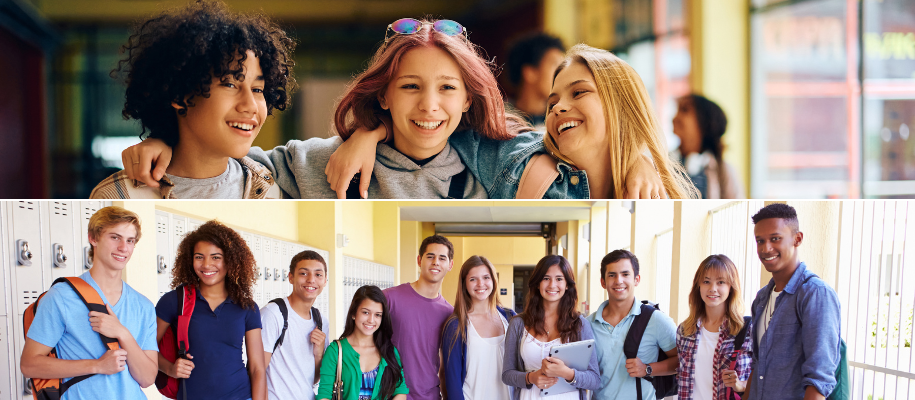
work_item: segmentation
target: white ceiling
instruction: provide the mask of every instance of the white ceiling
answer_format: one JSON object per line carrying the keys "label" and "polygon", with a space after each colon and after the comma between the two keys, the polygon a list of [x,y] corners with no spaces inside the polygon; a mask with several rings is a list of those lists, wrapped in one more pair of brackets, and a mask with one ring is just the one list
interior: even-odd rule
{"label": "white ceiling", "polygon": [[590,207],[581,206],[559,207],[481,206],[474,207],[458,206],[402,206],[400,210],[400,219],[407,221],[440,222],[554,222],[576,220],[590,220]]}

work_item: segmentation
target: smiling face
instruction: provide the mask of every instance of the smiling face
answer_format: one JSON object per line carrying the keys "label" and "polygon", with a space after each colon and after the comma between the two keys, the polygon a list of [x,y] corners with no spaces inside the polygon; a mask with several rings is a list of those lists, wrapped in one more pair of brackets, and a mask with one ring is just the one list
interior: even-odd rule
{"label": "smiling face", "polygon": [[393,78],[380,101],[383,108],[390,111],[393,122],[393,134],[395,148],[404,154],[415,159],[424,159],[434,156],[443,150],[448,138],[459,125],[464,111],[471,105],[458,63],[445,51],[437,47],[419,47],[406,52],[401,59]]}
{"label": "smiling face", "polygon": [[795,233],[790,225],[783,218],[767,218],[756,223],[754,229],[758,257],[766,270],[776,276],[786,272],[788,276],[792,275],[798,264],[797,248],[803,240],[803,232]]}
{"label": "smiling face", "polygon": [[477,301],[487,301],[493,290],[493,278],[487,265],[480,265],[470,269],[465,279],[464,284],[471,298]]}
{"label": "smiling face", "polygon": [[425,253],[417,257],[417,262],[420,267],[420,278],[430,283],[438,283],[442,281],[447,273],[453,268],[453,260],[448,257],[448,247],[442,244],[433,243],[426,246]]}
{"label": "smiling face", "polygon": [[[240,158],[246,155],[253,141],[259,132],[267,116],[267,105],[264,95],[265,82],[258,58],[250,50],[246,52],[247,57],[243,64],[244,80],[237,80],[231,75],[220,77],[213,77],[210,86],[209,97],[195,96],[192,101],[194,105],[186,108],[186,116],[178,116],[179,126],[179,146],[192,148],[200,157],[225,158]],[[172,103],[173,108],[179,109],[178,104]]]}
{"label": "smiling face", "polygon": [[366,336],[371,336],[379,329],[383,316],[383,308],[382,304],[368,299],[364,299],[356,310],[356,314],[352,317],[355,322],[355,328],[362,334]]}
{"label": "smiling face", "polygon": [[699,284],[699,289],[700,295],[707,309],[722,307],[724,306],[731,292],[731,287],[725,274],[713,268],[707,268],[703,277]]}
{"label": "smiling face", "polygon": [[621,259],[617,261],[606,265],[605,275],[601,279],[601,286],[608,291],[610,301],[621,302],[631,301],[635,296],[634,291],[640,281],[640,276],[635,275],[630,259]]}
{"label": "smiling face", "polygon": [[227,272],[224,263],[224,259],[223,250],[212,243],[205,241],[201,241],[196,243],[194,247],[193,262],[194,271],[200,280],[201,286],[214,286],[223,285]]}
{"label": "smiling face", "polygon": [[129,222],[125,222],[105,228],[96,239],[89,235],[89,241],[93,248],[93,257],[92,264],[94,268],[97,267],[119,271],[125,268],[134,250],[136,243],[137,231],[135,225]]}
{"label": "smiling face", "polygon": [[561,267],[557,264],[550,267],[541,281],[539,286],[540,294],[543,299],[544,303],[559,302],[565,293],[567,287],[567,283]]}
{"label": "smiling face", "polygon": [[585,65],[579,62],[572,62],[557,75],[548,102],[548,110],[545,122],[548,134],[552,136],[562,153],[576,163],[607,153],[609,146],[609,138],[602,104],[593,75]]}
{"label": "smiling face", "polygon": [[297,263],[294,270],[290,272],[288,277],[289,281],[293,286],[293,295],[303,301],[312,302],[320,295],[327,282],[325,267],[322,263],[316,260],[302,260]]}
{"label": "smiling face", "polygon": [[678,106],[677,113],[673,120],[673,128],[674,134],[678,136],[681,142],[680,147],[681,153],[685,156],[694,153],[698,153],[701,149],[702,134],[701,134],[695,109],[692,99],[688,97],[683,97],[677,100]]}

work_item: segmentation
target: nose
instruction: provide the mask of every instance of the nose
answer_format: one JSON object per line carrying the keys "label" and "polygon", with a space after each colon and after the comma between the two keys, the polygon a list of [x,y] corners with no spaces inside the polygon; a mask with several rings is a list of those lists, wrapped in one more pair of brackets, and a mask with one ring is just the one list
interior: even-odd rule
{"label": "nose", "polygon": [[440,106],[440,100],[438,92],[434,88],[430,88],[422,92],[421,98],[418,105],[419,110],[426,112],[438,111]]}
{"label": "nose", "polygon": [[245,113],[256,114],[257,110],[257,103],[255,98],[255,94],[250,90],[241,90],[239,96],[238,101],[236,107],[236,111],[241,113]]}
{"label": "nose", "polygon": [[564,102],[564,100],[560,99],[552,108],[550,111],[555,115],[557,116],[568,111],[568,107]]}

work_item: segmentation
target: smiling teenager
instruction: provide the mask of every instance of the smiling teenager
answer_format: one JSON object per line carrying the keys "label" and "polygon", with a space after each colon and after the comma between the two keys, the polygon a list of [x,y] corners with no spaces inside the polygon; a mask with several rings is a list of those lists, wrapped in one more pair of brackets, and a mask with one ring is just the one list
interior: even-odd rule
{"label": "smiling teenager", "polygon": [[297,254],[292,258],[287,279],[293,287],[292,294],[282,299],[286,312],[281,311],[280,306],[272,301],[261,309],[262,333],[263,348],[265,352],[268,396],[272,400],[296,398],[308,400],[314,399],[313,385],[318,381],[323,357],[328,343],[327,335],[320,328],[329,329],[329,323],[326,317],[315,315],[313,305],[327,283],[327,266],[323,257],[315,251],[307,250]]}
{"label": "smiling teenager", "polygon": [[837,386],[836,372],[840,362],[841,336],[840,304],[836,292],[799,260],[798,248],[804,240],[804,234],[800,231],[797,211],[789,205],[777,203],[764,207],[752,217],[758,256],[765,269],[773,275],[771,281],[758,292],[752,304],[753,346],[754,369],[747,388],[748,399],[768,399],[772,393],[778,393],[780,399],[825,399]]}
{"label": "smiling teenager", "polygon": [[[68,284],[55,284],[40,299],[40,303],[27,335],[20,362],[23,375],[30,378],[50,379],[92,376],[75,384],[60,394],[69,400],[114,398],[136,400],[147,398],[141,389],[152,385],[155,379],[158,350],[155,341],[155,312],[151,302],[121,279],[141,234],[140,223],[137,214],[119,207],[104,207],[91,216],[88,227],[92,268],[79,278],[97,292],[106,305],[107,313],[87,310],[82,295]],[[100,339],[100,335],[116,340],[120,348],[112,350]],[[55,357],[48,356],[54,348],[57,352]]]}
{"label": "smiling teenager", "polygon": [[141,182],[133,180],[135,168],[151,163],[137,154],[122,154],[125,169],[103,180],[92,192],[90,198],[226,198],[230,199],[280,197],[269,169],[245,156],[272,110],[285,110],[295,81],[291,74],[293,41],[265,16],[230,13],[220,2],[201,1],[184,8],[171,10],[137,25],[124,49],[127,54],[112,74],[125,74],[127,84],[123,117],[138,120],[148,138],[144,141],[156,140],[174,148],[170,163],[160,164],[153,174],[156,178]]}
{"label": "smiling teenager", "polygon": [[405,371],[401,363],[400,353],[392,341],[393,329],[386,297],[378,287],[367,285],[359,288],[354,294],[346,319],[344,330],[339,340],[334,341],[327,349],[327,353],[321,366],[321,378],[317,398],[321,400],[332,400],[338,367],[338,363],[342,363],[340,376],[342,384],[342,397],[335,400],[406,400],[409,391],[405,382]]}
{"label": "smiling teenager", "polygon": [[[600,367],[600,388],[594,392],[594,400],[613,400],[618,398],[652,400],[657,398],[654,387],[646,378],[675,374],[678,364],[676,341],[676,325],[670,317],[656,310],[651,313],[634,358],[627,358],[624,349],[624,344],[631,328],[647,306],[636,299],[635,290],[641,279],[638,258],[628,250],[614,250],[601,259],[601,286],[608,292],[608,300],[602,303],[588,319],[596,335],[596,351]],[[660,348],[669,358],[658,362]],[[636,390],[640,385],[641,393]]]}
{"label": "smiling teenager", "polygon": [[510,400],[510,388],[501,381],[505,333],[508,327],[508,321],[516,314],[513,310],[504,308],[500,305],[496,290],[498,285],[495,269],[491,262],[484,257],[475,255],[468,258],[461,267],[453,314],[447,319],[442,335],[442,352],[445,388],[448,400],[468,400],[479,399]]}
{"label": "smiling teenager", "polygon": [[[703,260],[696,272],[689,296],[689,315],[677,330],[677,352],[679,361],[678,378],[678,400],[730,400],[729,391],[743,393],[751,372],[752,352],[752,331],[747,323],[750,319],[743,316],[743,305],[740,280],[737,269],[733,262],[725,255],[712,255]],[[737,336],[744,339],[738,344]]]}
{"label": "smiling teenager", "polygon": [[446,274],[453,268],[454,246],[448,239],[439,235],[433,235],[424,239],[420,246],[420,253],[416,260],[420,270],[420,277],[414,282],[406,283],[384,290],[390,309],[390,318],[394,329],[392,341],[402,353],[407,386],[410,390],[408,400],[438,400],[442,398],[440,385],[442,328],[454,309],[441,295],[441,286]]}
{"label": "smiling teenager", "polygon": [[541,398],[541,389],[547,389],[555,385],[559,379],[563,379],[578,390],[548,396],[555,400],[584,400],[588,398],[588,391],[598,389],[601,383],[596,352],[591,352],[587,370],[577,370],[566,366],[562,360],[549,356],[551,348],[556,345],[595,338],[590,324],[577,310],[578,298],[573,271],[568,261],[560,255],[550,255],[541,259],[532,271],[528,283],[528,292],[523,313],[512,319],[506,334],[502,375],[502,382],[513,387],[512,400],[529,400]]}
{"label": "smiling teenager", "polygon": [[[196,302],[187,331],[189,346],[188,359],[178,359],[174,364],[159,354],[159,370],[171,377],[185,380],[187,399],[253,400],[267,400],[266,368],[261,332],[260,313],[251,295],[257,276],[254,257],[243,238],[235,231],[216,221],[209,221],[186,235],[179,245],[174,265],[171,287],[175,289],[163,295],[156,306],[157,322],[157,340],[161,340],[169,325],[177,333],[181,285],[189,285],[196,289]],[[243,341],[247,352],[247,369],[242,360],[242,347]]]}

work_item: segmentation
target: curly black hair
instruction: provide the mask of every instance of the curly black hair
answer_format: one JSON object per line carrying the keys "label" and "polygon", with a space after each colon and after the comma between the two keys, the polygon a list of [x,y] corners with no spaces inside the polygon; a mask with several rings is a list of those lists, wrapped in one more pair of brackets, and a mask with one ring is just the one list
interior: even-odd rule
{"label": "curly black hair", "polygon": [[110,74],[114,79],[125,74],[127,87],[122,115],[127,119],[139,119],[143,128],[139,138],[148,132],[148,137],[157,138],[174,147],[178,142],[178,120],[172,102],[180,106],[178,114],[185,115],[188,107],[194,106],[193,99],[196,95],[208,98],[213,77],[233,76],[237,80],[244,80],[243,67],[248,49],[257,56],[265,78],[265,92],[268,114],[274,109],[285,110],[295,87],[292,52],[296,44],[286,33],[264,15],[231,13],[222,2],[200,0],[186,7],[169,10],[137,25],[121,51],[127,55]]}
{"label": "curly black hair", "polygon": [[223,251],[224,265],[226,269],[225,286],[229,298],[243,308],[257,307],[253,298],[253,292],[257,279],[257,267],[255,259],[245,240],[234,230],[215,220],[211,220],[205,223],[195,230],[188,233],[179,244],[174,264],[171,288],[175,289],[181,285],[199,285],[199,278],[194,269],[194,248],[198,242],[207,242],[211,243]]}
{"label": "curly black hair", "polygon": [[799,230],[799,222],[797,213],[795,208],[786,204],[780,203],[773,203],[761,208],[756,214],[752,216],[752,220],[753,224],[757,224],[761,221],[766,219],[775,218],[783,219],[788,226],[792,228],[793,233],[797,233]]}

